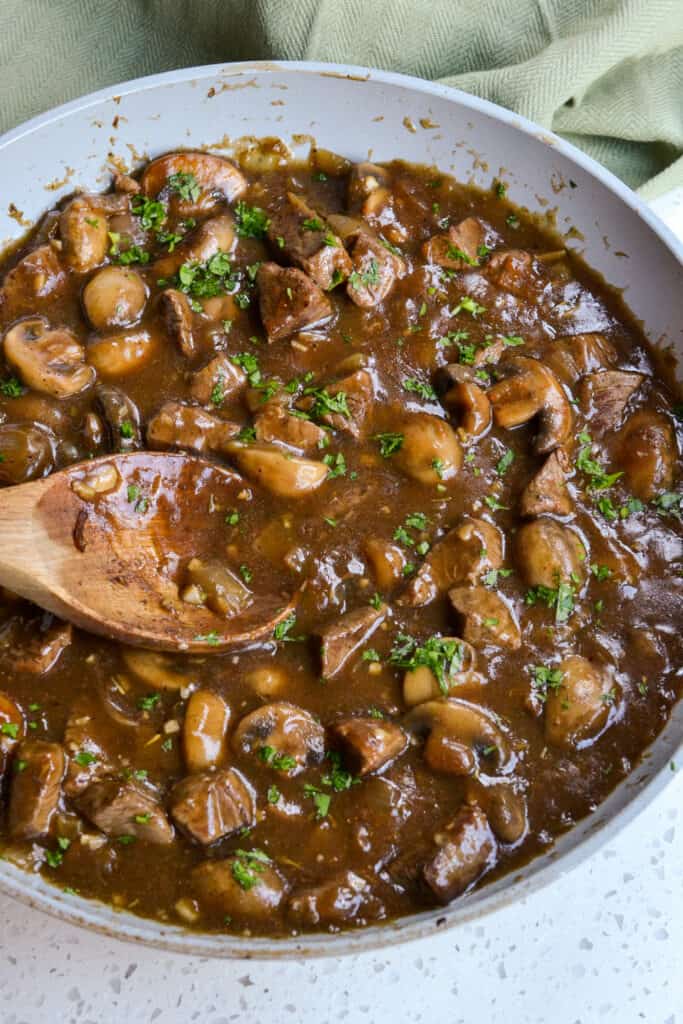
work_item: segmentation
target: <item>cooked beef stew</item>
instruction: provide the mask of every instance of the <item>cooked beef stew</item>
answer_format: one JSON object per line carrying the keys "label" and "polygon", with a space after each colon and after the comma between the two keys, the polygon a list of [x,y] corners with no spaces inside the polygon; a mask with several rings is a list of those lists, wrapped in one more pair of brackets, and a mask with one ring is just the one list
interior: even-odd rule
{"label": "cooked beef stew", "polygon": [[[0,594],[0,848],[4,856],[66,889],[148,916],[198,929],[276,935],[364,926],[451,901],[528,861],[599,804],[658,734],[682,688],[680,409],[641,332],[617,296],[548,230],[508,202],[501,182],[485,193],[428,167],[351,162],[322,150],[295,164],[268,147],[240,167],[220,155],[178,152],[151,161],[138,177],[118,176],[108,195],[76,195],[48,214],[24,244],[5,257],[1,288],[0,481],[8,487],[107,453],[154,449],[198,455],[232,470],[229,498],[200,488],[202,539],[193,557],[169,563],[180,600],[207,608],[217,623],[207,642],[263,594],[295,594],[296,610],[273,616],[237,649],[198,656],[133,649],[84,634],[5,591]],[[82,479],[83,498],[95,503],[116,484],[104,467]],[[150,495],[130,486],[122,499],[144,514]]]}

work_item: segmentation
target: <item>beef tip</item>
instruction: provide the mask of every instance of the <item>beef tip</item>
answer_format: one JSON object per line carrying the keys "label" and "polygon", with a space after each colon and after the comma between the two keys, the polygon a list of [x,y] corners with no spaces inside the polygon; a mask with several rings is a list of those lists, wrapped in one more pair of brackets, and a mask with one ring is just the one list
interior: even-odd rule
{"label": "beef tip", "polygon": [[591,429],[597,435],[618,429],[621,425],[622,419],[630,398],[640,386],[645,377],[641,373],[608,370],[587,375],[579,382],[578,393],[583,413],[590,417]]}
{"label": "beef tip", "polygon": [[112,385],[98,385],[95,389],[95,400],[96,406],[107,424],[108,432],[108,447],[115,452],[124,452],[142,449],[142,441],[141,420],[139,411],[133,400],[120,389]]}
{"label": "beef tip", "polygon": [[68,764],[63,788],[67,797],[73,797],[82,792],[95,781],[112,774],[114,767],[113,759],[110,755],[111,734],[101,713],[101,704],[93,697],[81,697],[74,704],[70,710],[65,727],[63,743],[68,757]]}
{"label": "beef tip", "polygon": [[236,923],[245,924],[267,921],[280,906],[287,892],[287,884],[271,859],[260,850],[245,851],[223,860],[206,860],[193,870],[191,876],[191,886],[203,911],[216,918],[222,923],[227,915]]}
{"label": "beef tip", "polygon": [[511,250],[506,252],[494,253],[486,264],[485,271],[487,278],[504,291],[529,301],[529,291],[537,291],[541,286],[541,281],[538,274],[533,255],[529,252],[518,250]]}
{"label": "beef tip", "polygon": [[413,606],[422,606],[432,602],[439,595],[455,584],[464,582],[475,583],[484,573],[501,567],[503,558],[503,540],[500,531],[493,525],[482,519],[467,517],[434,545],[417,573],[410,582],[403,601]]}
{"label": "beef tip", "polygon": [[522,516],[530,518],[545,514],[569,516],[574,508],[566,484],[566,476],[569,471],[569,462],[565,449],[557,448],[549,455],[541,468],[525,486],[520,499],[520,511]]}
{"label": "beef tip", "polygon": [[141,187],[140,183],[129,175],[117,172],[114,176],[113,183],[114,191],[131,195],[137,195],[141,191]]}
{"label": "beef tip", "polygon": [[189,450],[199,454],[207,452],[223,452],[228,442],[238,434],[241,429],[239,425],[219,418],[198,407],[178,402],[166,402],[150,421],[147,427],[147,443],[152,450],[164,450],[168,449]]}
{"label": "beef tip", "polygon": [[391,251],[379,240],[367,232],[360,232],[357,237],[351,251],[352,272],[349,277],[347,285],[347,295],[357,306],[364,308],[372,308],[384,300],[391,291],[397,279],[405,274],[406,268],[404,260]]}
{"label": "beef tip", "polygon": [[328,679],[340,672],[351,658],[369,638],[384,620],[388,609],[384,605],[377,609],[372,607],[362,608],[345,614],[320,631],[322,670],[323,678]]}
{"label": "beef tip", "polygon": [[61,785],[65,768],[64,750],[60,744],[38,740],[24,740],[15,748],[9,805],[8,825],[10,834],[14,839],[29,840],[40,838],[49,832],[52,817],[57,809],[61,796]]}
{"label": "beef tip", "polygon": [[367,717],[352,717],[335,723],[330,731],[341,745],[345,763],[355,775],[364,776],[386,767],[394,761],[407,747],[407,736],[399,726],[391,722]]}
{"label": "beef tip", "polygon": [[35,675],[45,675],[56,666],[64,651],[72,643],[72,624],[48,617],[49,624],[46,628],[37,630],[28,641],[15,650],[13,662],[13,666],[17,671],[29,673]]}
{"label": "beef tip", "polygon": [[233,747],[237,752],[254,754],[264,763],[271,766],[276,771],[295,776],[307,768],[321,763],[325,755],[325,736],[323,727],[309,712],[288,702],[274,702],[258,708],[242,718],[233,736]]}
{"label": "beef tip", "polygon": [[596,333],[588,333],[556,339],[549,347],[545,356],[547,363],[555,372],[562,382],[571,387],[585,374],[605,369],[617,362],[618,354],[614,346],[604,335]]}
{"label": "beef tip", "polygon": [[320,288],[302,271],[295,268],[284,268],[275,263],[268,262],[261,265],[257,277],[260,314],[270,343],[289,337],[303,329],[325,322],[331,317],[333,310],[330,301]]}
{"label": "beef tip", "polygon": [[76,806],[83,815],[105,834],[116,837],[131,836],[143,841],[163,845],[173,842],[174,834],[166,815],[154,797],[135,782],[111,777],[93,783],[76,799]]}
{"label": "beef tip", "polygon": [[257,440],[263,442],[281,444],[304,453],[310,453],[325,446],[326,431],[316,423],[292,414],[288,407],[288,397],[277,395],[267,401],[254,421],[254,426]]}
{"label": "beef tip", "polygon": [[450,602],[462,619],[462,635],[464,640],[476,647],[493,646],[517,649],[521,644],[520,628],[510,608],[502,596],[482,585],[453,588],[449,593]]}
{"label": "beef tip", "polygon": [[477,805],[463,807],[445,831],[444,841],[437,853],[423,868],[423,879],[440,903],[447,904],[464,892],[495,864],[497,849],[495,839],[486,816]]}
{"label": "beef tip", "polygon": [[678,453],[674,429],[671,422],[665,415],[646,409],[642,409],[633,414],[626,423],[619,436],[620,464],[623,468],[625,481],[632,492],[642,500],[650,501],[662,492],[669,491],[673,486]]}
{"label": "beef tip", "polygon": [[205,771],[188,776],[175,785],[170,795],[170,813],[176,825],[192,839],[207,846],[254,824],[255,818],[255,798],[251,786],[240,772],[233,768],[225,768],[217,771]]}
{"label": "beef tip", "polygon": [[285,258],[299,267],[323,290],[327,290],[336,283],[347,278],[352,268],[348,253],[328,223],[298,195],[289,191],[271,215],[268,234],[271,241]]}
{"label": "beef tip", "polygon": [[468,217],[459,223],[450,227],[447,233],[434,236],[423,243],[422,250],[425,261],[453,270],[463,270],[479,264],[483,247],[490,249],[500,240],[491,227],[477,217]]}
{"label": "beef tip", "polygon": [[374,895],[370,884],[366,879],[351,871],[345,871],[316,887],[297,890],[290,899],[287,908],[287,916],[292,923],[301,928],[314,928],[321,925],[333,928],[352,922],[357,926],[361,926],[371,920],[381,919],[385,913],[385,908],[379,899]]}
{"label": "beef tip", "polygon": [[196,353],[196,347],[193,335],[192,314],[188,298],[184,293],[174,289],[167,289],[162,294],[159,300],[159,308],[166,333],[171,340],[176,344],[183,355],[187,358],[192,358]]}
{"label": "beef tip", "polygon": [[[371,412],[374,399],[374,391],[372,377],[367,371],[361,369],[329,386],[325,391],[332,397],[339,396],[344,400],[348,412],[337,412],[321,411],[319,417],[321,421],[334,429],[350,434],[354,439],[359,439],[363,434],[367,420]],[[305,411],[315,409],[319,400],[309,394],[297,403],[299,408]]]}
{"label": "beef tip", "polygon": [[201,369],[193,375],[190,389],[191,397],[203,405],[211,405],[217,408],[221,406],[224,401],[233,399],[246,386],[246,376],[243,370],[234,363],[227,355],[220,353],[214,357]]}
{"label": "beef tip", "polygon": [[35,300],[49,296],[56,297],[64,291],[66,284],[66,272],[53,245],[48,243],[40,246],[27,254],[8,272],[0,289],[0,322],[8,324],[25,314],[33,314],[35,310]]}

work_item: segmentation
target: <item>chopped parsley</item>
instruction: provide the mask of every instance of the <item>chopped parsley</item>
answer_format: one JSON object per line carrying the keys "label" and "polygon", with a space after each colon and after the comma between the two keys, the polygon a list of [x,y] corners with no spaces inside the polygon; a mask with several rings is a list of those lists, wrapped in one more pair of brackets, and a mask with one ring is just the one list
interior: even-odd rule
{"label": "chopped parsley", "polygon": [[[263,238],[270,224],[270,219],[264,210],[255,206],[251,206],[240,200],[235,206],[236,226],[237,233],[240,237]],[[284,238],[281,246],[284,247]]]}
{"label": "chopped parsley", "polygon": [[596,579],[601,582],[609,579],[611,575],[611,571],[609,567],[605,565],[600,565],[596,563],[591,563],[590,568],[591,572]]}
{"label": "chopped parsley", "polygon": [[20,397],[25,393],[25,389],[17,378],[12,376],[0,383],[0,392],[4,396],[10,398],[16,398]]}
{"label": "chopped parsley", "polygon": [[557,588],[551,588],[541,585],[529,589],[525,595],[525,603],[530,606],[543,603],[549,608],[555,610],[555,621],[559,623],[567,621],[574,609],[575,588],[571,583],[559,582]]}
{"label": "chopped parsley", "polygon": [[373,258],[369,262],[367,267],[362,272],[354,271],[349,275],[349,283],[354,290],[359,290],[362,286],[369,287],[379,284],[380,279],[379,272],[379,265],[377,260]]}
{"label": "chopped parsley", "polygon": [[263,850],[253,848],[249,851],[239,849],[235,851],[235,858],[232,864],[232,873],[235,880],[244,891],[249,891],[260,881],[258,876],[272,860]]}
{"label": "chopped parsley", "polygon": [[338,391],[334,394],[330,394],[325,387],[321,389],[312,387],[304,388],[303,396],[312,396],[314,400],[310,410],[310,415],[314,418],[319,419],[327,415],[337,414],[348,418],[352,415],[348,405],[346,392]]}
{"label": "chopped parsley", "polygon": [[452,244],[449,244],[446,255],[449,260],[458,260],[470,266],[479,266],[479,259],[471,257],[461,249]]}
{"label": "chopped parsley", "polygon": [[323,458],[323,462],[328,468],[328,479],[333,479],[347,474],[347,467],[344,454],[340,452],[335,454],[328,453]]}
{"label": "chopped parsley", "polygon": [[381,662],[381,657],[379,653],[376,649],[372,648],[367,648],[362,654],[362,660],[370,662]]}
{"label": "chopped parsley", "polygon": [[497,586],[499,577],[506,578],[512,575],[513,569],[493,569],[485,573],[482,578],[483,584],[490,587],[494,587]]}
{"label": "chopped parsley", "polygon": [[315,815],[317,821],[325,818],[329,811],[331,800],[331,795],[322,791],[313,785],[305,784],[303,788],[306,796],[312,798],[315,806],[316,813]]}
{"label": "chopped parsley", "polygon": [[653,504],[657,512],[661,515],[673,515],[680,518],[683,510],[683,493],[671,492],[664,492],[654,499]]}
{"label": "chopped parsley", "polygon": [[0,727],[0,735],[7,736],[13,739],[17,739],[19,728],[19,723],[5,722]]}
{"label": "chopped parsley", "polygon": [[267,791],[267,802],[274,805],[278,803],[281,797],[281,793],[277,786],[271,785]]}
{"label": "chopped parsley", "polygon": [[341,765],[341,757],[339,753],[335,751],[329,751],[326,756],[332,766],[330,771],[322,776],[321,781],[323,785],[330,787],[336,792],[342,792],[351,788],[351,786],[360,783],[360,779],[354,776],[349,772],[343,769]]}
{"label": "chopped parsley", "polygon": [[396,637],[389,656],[389,662],[398,667],[411,670],[424,666],[430,669],[436,678],[442,693],[447,694],[450,688],[450,680],[462,667],[463,653],[461,644],[456,640],[435,636],[430,637],[422,646],[415,639],[407,634],[399,633]]}
{"label": "chopped parsley", "polygon": [[196,202],[200,195],[201,189],[197,180],[193,173],[180,171],[173,174],[167,179],[167,183],[169,190],[179,195],[182,200],[192,202]]}
{"label": "chopped parsley", "polygon": [[324,224],[320,219],[316,217],[304,219],[301,224],[301,228],[303,231],[320,232],[324,230]]}
{"label": "chopped parsley", "polygon": [[131,205],[132,212],[140,219],[141,227],[145,230],[158,230],[166,220],[167,214],[166,208],[162,202],[137,195],[133,199]]}
{"label": "chopped parsley", "polygon": [[137,705],[140,710],[147,711],[153,710],[159,702],[161,698],[160,694],[156,693],[143,697],[138,700]]}
{"label": "chopped parsley", "polygon": [[219,251],[205,261],[192,260],[182,264],[178,269],[177,278],[177,285],[179,290],[195,299],[214,297],[231,291],[237,283],[228,252]]}
{"label": "chopped parsley", "polygon": [[300,642],[304,640],[305,636],[292,636],[290,634],[296,623],[296,616],[293,611],[281,622],[275,626],[273,636],[276,641],[281,642]]}
{"label": "chopped parsley", "polygon": [[433,387],[429,384],[425,383],[415,377],[403,378],[402,385],[403,389],[409,392],[415,393],[425,400],[436,400],[436,393]]}
{"label": "chopped parsley", "polygon": [[134,434],[134,426],[130,420],[126,420],[121,423],[119,430],[121,437],[125,439],[129,439],[133,438]]}
{"label": "chopped parsley", "polygon": [[463,311],[468,312],[474,318],[485,312],[486,308],[478,303],[471,297],[466,295],[461,298],[455,308],[453,309],[452,313],[453,317]]}
{"label": "chopped parsley", "polygon": [[206,634],[199,634],[195,635],[194,640],[197,642],[207,643],[211,646],[217,646],[220,642],[219,636],[216,630],[213,630]]}
{"label": "chopped parsley", "polygon": [[493,511],[502,510],[507,510],[510,508],[504,505],[499,502],[497,498],[493,495],[488,495],[484,497],[484,501],[488,508]]}
{"label": "chopped parsley", "polygon": [[402,449],[405,436],[401,433],[387,432],[374,435],[373,440],[379,441],[380,451],[380,455],[384,458],[388,458]]}
{"label": "chopped parsley", "polygon": [[450,331],[445,335],[438,339],[437,344],[440,347],[444,347],[456,344],[458,344],[462,350],[462,346],[461,343],[466,341],[469,337],[469,331],[465,330],[459,330],[455,331]]}
{"label": "chopped parsley", "polygon": [[520,336],[514,335],[507,336],[502,336],[502,340],[505,345],[511,347],[517,347],[525,344],[524,338]]}
{"label": "chopped parsley", "polygon": [[515,452],[508,448],[497,464],[496,467],[496,471],[499,476],[503,476],[512,464],[515,458]]}
{"label": "chopped parsley", "polygon": [[80,766],[86,767],[97,762],[98,758],[90,752],[85,750],[81,750],[73,758],[74,762]]}
{"label": "chopped parsley", "polygon": [[532,666],[532,671],[536,693],[538,697],[541,701],[545,701],[549,690],[557,691],[562,684],[563,674],[558,668],[552,669],[546,666]]}
{"label": "chopped parsley", "polygon": [[623,475],[621,471],[609,474],[605,472],[604,468],[592,455],[592,440],[589,434],[583,432],[578,436],[581,444],[576,460],[576,465],[579,470],[589,477],[589,491],[601,491],[610,487]]}
{"label": "chopped parsley", "polygon": [[288,772],[296,768],[297,764],[296,760],[293,756],[279,753],[276,748],[267,745],[260,748],[258,752],[259,758],[266,764],[278,771]]}

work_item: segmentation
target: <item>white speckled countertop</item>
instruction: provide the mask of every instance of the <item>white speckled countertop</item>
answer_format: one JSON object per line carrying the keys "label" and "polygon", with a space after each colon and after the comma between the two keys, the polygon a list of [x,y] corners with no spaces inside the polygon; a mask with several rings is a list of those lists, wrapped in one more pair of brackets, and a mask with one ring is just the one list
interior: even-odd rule
{"label": "white speckled countertop", "polygon": [[[83,932],[0,896],[0,1024],[232,1024],[333,1024],[402,1024],[436,1020],[449,1024],[608,1024],[683,1024],[683,764],[676,778],[616,839],[570,873],[524,901],[446,933],[377,954],[297,963],[256,963],[200,960],[160,953]],[[683,238],[683,189],[652,204],[659,215]]]}

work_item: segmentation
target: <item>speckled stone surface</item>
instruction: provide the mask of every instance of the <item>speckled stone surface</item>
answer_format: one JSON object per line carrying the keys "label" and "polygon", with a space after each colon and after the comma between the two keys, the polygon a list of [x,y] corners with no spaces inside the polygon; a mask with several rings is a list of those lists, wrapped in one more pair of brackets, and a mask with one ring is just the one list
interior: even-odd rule
{"label": "speckled stone surface", "polygon": [[[530,898],[473,923],[429,939],[370,955],[295,963],[222,962],[172,956],[83,932],[0,896],[0,1024],[290,1024],[404,1024],[474,1024],[643,1024],[683,1024],[683,768],[681,764],[667,789],[617,837],[585,863]],[[658,212],[683,238],[683,193],[656,202]]]}

